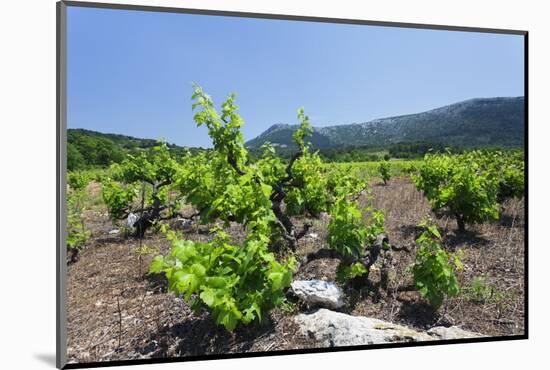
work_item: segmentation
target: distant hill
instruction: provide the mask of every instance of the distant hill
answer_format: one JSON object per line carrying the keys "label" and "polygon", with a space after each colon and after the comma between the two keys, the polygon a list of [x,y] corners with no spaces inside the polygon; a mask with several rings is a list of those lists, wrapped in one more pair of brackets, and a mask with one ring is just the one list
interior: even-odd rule
{"label": "distant hill", "polygon": [[[68,129],[67,138],[69,143],[73,142],[83,136],[102,139],[106,139],[125,149],[148,148],[152,147],[158,144],[158,140],[154,139],[147,139],[118,134],[105,133],[84,129]],[[170,147],[178,148],[178,146],[174,144],[166,143]]]}
{"label": "distant hill", "polygon": [[[494,98],[472,99],[421,113],[379,119],[367,122],[314,128],[313,135],[308,140],[325,155],[336,157],[355,148],[359,148],[369,155],[369,148],[388,149],[399,149],[399,143],[423,150],[432,145],[441,145],[461,147],[475,147],[492,146],[515,147],[524,146],[524,97]],[[157,140],[137,138],[125,135],[104,133],[83,129],[67,129],[67,166],[69,170],[108,166],[112,163],[118,163],[129,153],[135,153],[158,144]],[[266,142],[270,142],[281,149],[280,153],[284,155],[295,149],[292,136],[298,125],[275,124],[260,135],[246,143],[251,150],[253,156],[259,156],[257,148]],[[172,144],[166,144],[175,153],[187,150],[192,152],[204,150],[200,148],[187,148]]]}
{"label": "distant hill", "polygon": [[[524,145],[524,97],[497,97],[472,99],[420,113],[379,119],[367,122],[314,128],[314,133],[310,141],[317,148],[328,148],[358,146],[388,146],[392,144],[407,142],[428,142],[441,144],[472,147],[493,146],[504,146],[508,147]],[[266,142],[285,148],[293,147],[292,134],[298,126],[285,124],[275,124],[257,137],[247,142],[246,145],[256,149]]]}
{"label": "distant hill", "polygon": [[[93,167],[102,167],[121,162],[128,153],[136,153],[142,150],[153,147],[158,144],[158,140],[137,138],[130,136],[115,134],[104,133],[83,129],[67,129],[67,166],[68,170],[83,169]],[[167,145],[173,152],[179,152],[187,149],[187,148],[167,143]],[[190,149],[193,151],[202,149]]]}

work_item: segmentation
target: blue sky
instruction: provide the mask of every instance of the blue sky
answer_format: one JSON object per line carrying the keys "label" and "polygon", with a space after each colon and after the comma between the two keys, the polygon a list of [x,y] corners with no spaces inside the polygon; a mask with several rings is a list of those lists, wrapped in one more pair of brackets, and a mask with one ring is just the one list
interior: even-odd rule
{"label": "blue sky", "polygon": [[182,145],[207,147],[210,143],[205,127],[195,127],[191,106],[192,82],[196,82],[219,103],[231,92],[237,92],[237,104],[245,121],[243,132],[246,140],[252,139],[274,123],[296,123],[296,110],[302,105],[315,126],[365,122],[372,119],[423,111],[474,97],[523,96],[524,79],[523,36],[306,22],[68,7],[68,127],[124,134],[139,137],[162,139]]}

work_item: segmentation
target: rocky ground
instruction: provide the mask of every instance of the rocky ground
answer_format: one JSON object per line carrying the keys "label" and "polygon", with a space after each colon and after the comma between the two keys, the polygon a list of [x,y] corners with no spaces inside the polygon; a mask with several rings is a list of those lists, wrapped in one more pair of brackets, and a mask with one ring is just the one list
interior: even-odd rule
{"label": "rocky ground", "polygon": [[[93,184],[89,189],[93,205],[85,213],[85,224],[92,232],[92,237],[77,262],[69,264],[67,282],[68,356],[69,362],[82,362],[249,352],[312,348],[350,343],[341,341],[342,332],[311,331],[305,323],[321,314],[328,321],[342,322],[342,315],[352,315],[351,320],[360,320],[360,327],[403,329],[409,334],[389,336],[398,341],[443,339],[451,335],[468,336],[500,336],[524,334],[524,200],[512,200],[507,203],[498,222],[470,227],[466,234],[456,234],[454,220],[436,217],[423,197],[406,178],[391,180],[387,186],[375,184],[372,191],[373,203],[386,213],[386,231],[392,244],[411,247],[412,253],[397,252],[389,292],[370,289],[343,291],[343,305],[331,307],[332,311],[318,310],[299,301],[282,309],[275,309],[263,325],[239,328],[232,334],[217,326],[206,312],[195,316],[184,301],[167,292],[163,279],[146,275],[151,256],[136,253],[141,243],[163,255],[170,247],[160,234],[148,233],[142,241],[124,237],[109,220],[99,201],[94,201],[98,196],[98,186]],[[458,274],[463,289],[459,296],[450,299],[434,313],[417,292],[399,292],[396,288],[409,283],[410,275],[406,270],[414,254],[414,240],[418,232],[416,225],[427,216],[433,218],[444,235],[446,249],[463,251],[464,270]],[[301,265],[294,279],[333,282],[338,260],[328,257],[316,259]],[[328,216],[316,220],[308,236],[300,241],[298,259],[324,248]],[[186,232],[187,238],[198,241],[209,241],[208,226],[193,225]],[[233,224],[228,232],[236,239],[243,238],[242,230]],[[481,278],[484,284],[482,290],[471,289],[474,278]],[[358,334],[359,341],[370,342]],[[377,278],[374,268],[373,281]],[[367,203],[367,195],[361,201]]]}

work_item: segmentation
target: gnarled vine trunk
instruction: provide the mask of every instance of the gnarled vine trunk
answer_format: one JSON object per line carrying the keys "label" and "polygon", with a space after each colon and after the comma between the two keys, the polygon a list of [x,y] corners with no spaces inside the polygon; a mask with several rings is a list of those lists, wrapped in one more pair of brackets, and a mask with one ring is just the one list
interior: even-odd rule
{"label": "gnarled vine trunk", "polygon": [[461,214],[456,214],[456,219],[457,223],[458,231],[462,233],[463,232],[465,232],[465,223],[464,216]]}

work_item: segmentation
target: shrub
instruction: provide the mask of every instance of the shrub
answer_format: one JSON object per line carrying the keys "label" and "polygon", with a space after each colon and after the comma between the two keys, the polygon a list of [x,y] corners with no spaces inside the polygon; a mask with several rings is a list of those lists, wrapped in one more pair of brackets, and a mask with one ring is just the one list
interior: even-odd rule
{"label": "shrub", "polygon": [[[114,220],[126,218],[130,213],[135,213],[138,217],[134,225],[136,236],[143,236],[148,228],[163,219],[175,217],[178,213],[178,206],[181,199],[179,195],[171,197],[169,195],[174,185],[176,175],[180,166],[172,157],[165,143],[151,148],[135,156],[129,155],[122,163],[114,165],[109,171],[113,178],[107,177],[103,178],[102,195],[109,212],[110,217]],[[141,201],[136,205],[135,201],[141,193]]]}
{"label": "shrub", "polygon": [[171,235],[172,247],[167,257],[159,256],[154,258],[150,267],[150,273],[164,272],[168,281],[169,290],[186,299],[197,312],[200,308],[208,308],[218,324],[223,325],[228,331],[233,331],[239,322],[246,324],[263,319],[271,308],[281,305],[284,299],[284,289],[290,286],[295,263],[294,258],[290,258],[282,263],[276,261],[275,256],[267,250],[268,240],[260,235],[250,235],[242,245],[231,245],[227,235],[219,230],[216,238],[210,243],[202,243],[179,239],[173,234]]}
{"label": "shrub", "polygon": [[[207,308],[219,324],[231,331],[240,323],[245,324],[261,320],[272,308],[283,304],[284,291],[290,284],[295,263],[292,255],[310,225],[306,222],[300,231],[294,224],[290,216],[319,217],[322,212],[330,212],[332,219],[329,228],[329,244],[343,255],[359,259],[371,239],[370,234],[380,231],[381,213],[373,212],[371,217],[376,227],[366,227],[354,198],[364,184],[348,176],[326,176],[318,152],[311,151],[307,138],[313,132],[309,120],[303,109],[298,110],[299,127],[292,136],[298,149],[286,163],[276,155],[273,146],[264,144],[260,158],[253,162],[244,143],[241,128],[243,121],[237,112],[233,94],[222,105],[219,114],[212,100],[200,87],[195,86],[192,98],[197,126],[205,126],[213,144],[213,150],[191,157],[177,168],[173,176],[175,188],[179,190],[187,203],[195,207],[202,223],[223,221],[226,226],[232,221],[240,224],[246,235],[244,243],[233,243],[222,229],[214,229],[216,236],[211,243],[200,243],[181,239],[171,232],[166,231],[173,246],[168,255],[155,257],[150,268],[151,273],[165,273],[169,283],[169,289],[189,301],[194,308]],[[279,249],[281,237],[291,251]],[[353,265],[350,273],[360,273],[361,267]]]}
{"label": "shrub", "polygon": [[391,176],[390,173],[390,167],[389,162],[385,161],[382,162],[381,161],[378,167],[378,171],[383,180],[384,184],[386,185]]}
{"label": "shrub", "polygon": [[[81,176],[76,176],[72,179],[78,179],[71,189],[67,194],[67,239],[66,243],[67,251],[70,255],[70,261],[74,262],[78,259],[78,254],[84,247],[91,234],[86,228],[82,217],[82,213],[84,209],[86,194],[83,189],[85,181],[81,181]],[[78,190],[74,190],[77,188],[81,188]]]}
{"label": "shrub", "polygon": [[449,297],[456,296],[459,292],[459,285],[455,274],[455,270],[462,269],[462,264],[458,256],[453,254],[447,253],[440,244],[441,236],[439,232],[435,226],[422,225],[426,227],[422,234],[415,240],[418,247],[412,269],[415,285],[423,297],[436,309],[440,307],[445,297]]}
{"label": "shrub", "polygon": [[435,211],[442,211],[456,218],[459,231],[465,231],[465,223],[477,223],[497,219],[499,214],[497,200],[498,183],[494,176],[488,171],[484,171],[482,166],[476,158],[476,152],[461,155],[439,154],[426,154],[423,163],[419,166],[417,174],[412,176],[418,190],[423,191]]}

